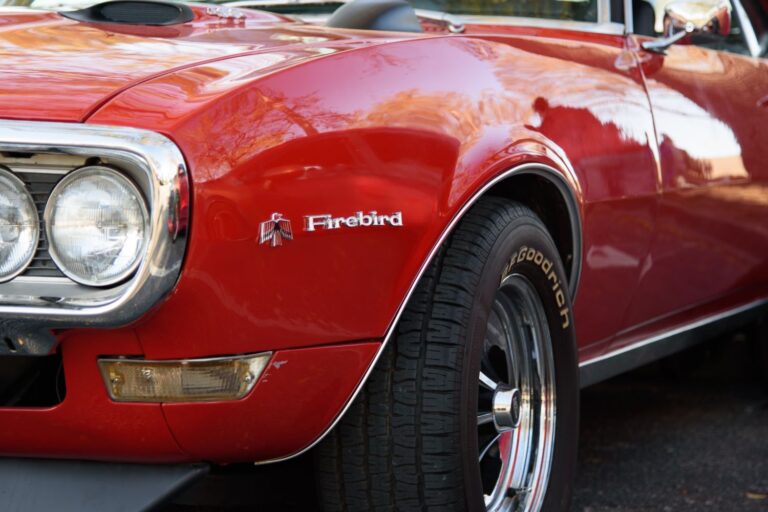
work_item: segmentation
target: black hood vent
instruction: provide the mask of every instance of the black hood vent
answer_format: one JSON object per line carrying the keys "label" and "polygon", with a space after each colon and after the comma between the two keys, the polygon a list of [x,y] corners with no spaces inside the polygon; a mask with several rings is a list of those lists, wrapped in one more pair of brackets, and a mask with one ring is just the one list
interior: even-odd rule
{"label": "black hood vent", "polygon": [[194,19],[194,14],[188,6],[176,3],[146,0],[117,0],[99,4],[83,9],[75,11],[62,12],[58,14],[68,18],[83,22],[134,25],[165,26],[186,23]]}

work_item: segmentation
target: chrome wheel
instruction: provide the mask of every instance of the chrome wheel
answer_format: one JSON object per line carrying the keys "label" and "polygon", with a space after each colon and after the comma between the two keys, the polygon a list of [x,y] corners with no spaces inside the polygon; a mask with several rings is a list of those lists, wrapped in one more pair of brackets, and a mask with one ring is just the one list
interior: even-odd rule
{"label": "chrome wheel", "polygon": [[549,477],[555,437],[555,405],[554,364],[547,320],[542,303],[532,283],[521,274],[512,274],[504,279],[496,293],[488,321],[479,374],[477,424],[480,472],[486,509],[490,511],[538,511],[543,503]]}

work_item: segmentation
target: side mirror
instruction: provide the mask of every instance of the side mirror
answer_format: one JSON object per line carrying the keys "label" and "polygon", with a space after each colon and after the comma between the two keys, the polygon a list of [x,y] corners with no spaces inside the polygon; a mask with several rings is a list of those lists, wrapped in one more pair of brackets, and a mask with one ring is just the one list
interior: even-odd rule
{"label": "side mirror", "polygon": [[677,42],[694,35],[710,35],[726,37],[731,31],[731,17],[732,7],[729,0],[677,0],[669,3],[665,8],[664,23],[664,36],[656,40],[643,43],[642,47],[647,50],[663,54],[668,47]]}

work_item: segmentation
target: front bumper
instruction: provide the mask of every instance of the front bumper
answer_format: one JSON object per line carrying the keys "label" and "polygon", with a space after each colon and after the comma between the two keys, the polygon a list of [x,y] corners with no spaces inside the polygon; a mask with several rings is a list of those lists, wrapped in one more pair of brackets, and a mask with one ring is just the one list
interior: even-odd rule
{"label": "front bumper", "polygon": [[67,391],[64,400],[52,408],[0,407],[0,454],[10,456],[174,463],[204,460],[221,463],[271,460],[292,455],[312,444],[332,422],[342,409],[373,359],[379,346],[379,342],[366,342],[276,351],[252,392],[242,399],[234,401],[162,404],[144,403],[120,403],[110,400],[98,369],[97,358],[107,355],[142,355],[142,349],[133,331],[128,329],[110,331],[88,330],[66,332],[60,343]]}

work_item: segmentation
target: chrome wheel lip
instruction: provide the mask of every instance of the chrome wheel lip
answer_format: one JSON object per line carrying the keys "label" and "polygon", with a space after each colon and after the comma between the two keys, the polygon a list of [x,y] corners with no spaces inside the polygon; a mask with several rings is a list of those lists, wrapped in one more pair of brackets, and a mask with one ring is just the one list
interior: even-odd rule
{"label": "chrome wheel lip", "polygon": [[[553,455],[556,412],[554,369],[554,362],[546,313],[534,285],[523,274],[512,274],[504,278],[497,292],[489,319],[478,384],[481,393],[492,392],[491,405],[492,411],[482,410],[481,400],[478,401],[478,419],[479,463],[484,485],[495,478],[495,484],[488,494],[484,491],[486,509],[493,512],[534,511],[541,508],[546,493]],[[513,421],[506,405],[512,406],[511,396],[519,397],[519,411]],[[494,372],[490,355],[493,351],[497,360],[501,357],[500,349],[507,366],[503,372],[501,364],[496,364]],[[497,456],[498,462],[485,459]],[[507,373],[500,378],[497,373]]]}

